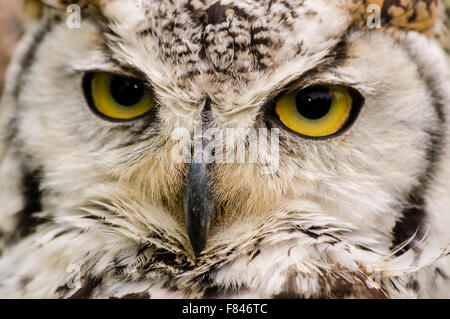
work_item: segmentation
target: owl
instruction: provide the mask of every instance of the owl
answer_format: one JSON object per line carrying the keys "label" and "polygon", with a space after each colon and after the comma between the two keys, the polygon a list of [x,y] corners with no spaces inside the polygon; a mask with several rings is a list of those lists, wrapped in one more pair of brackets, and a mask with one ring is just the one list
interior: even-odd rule
{"label": "owl", "polygon": [[449,10],[443,0],[94,0],[88,1],[30,0],[37,12],[15,52],[7,74],[0,111],[0,298],[450,298],[450,63]]}

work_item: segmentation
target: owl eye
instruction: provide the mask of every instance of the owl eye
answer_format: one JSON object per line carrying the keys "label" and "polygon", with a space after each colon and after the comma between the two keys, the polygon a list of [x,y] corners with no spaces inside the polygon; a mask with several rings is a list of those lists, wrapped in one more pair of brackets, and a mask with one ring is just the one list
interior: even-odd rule
{"label": "owl eye", "polygon": [[85,77],[84,84],[85,94],[89,104],[95,113],[103,117],[114,120],[129,120],[134,119],[150,111],[155,106],[155,100],[150,88],[141,81],[137,79],[116,75],[102,72],[89,74]]}
{"label": "owl eye", "polygon": [[339,86],[312,86],[302,90],[287,93],[280,98],[276,103],[275,108],[275,112],[282,124],[291,130],[303,136],[314,138],[322,138],[334,136],[349,128],[356,118],[362,105],[362,97],[354,90]]}

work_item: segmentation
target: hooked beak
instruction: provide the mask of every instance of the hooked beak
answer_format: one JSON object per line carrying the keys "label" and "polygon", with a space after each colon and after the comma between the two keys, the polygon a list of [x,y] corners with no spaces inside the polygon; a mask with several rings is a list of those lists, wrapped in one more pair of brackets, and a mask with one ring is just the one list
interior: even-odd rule
{"label": "hooked beak", "polygon": [[215,211],[215,206],[213,203],[208,177],[208,164],[201,161],[201,163],[192,163],[188,174],[186,180],[184,191],[183,202],[186,225],[190,241],[196,257],[198,257],[205,247],[207,242],[211,220]]}

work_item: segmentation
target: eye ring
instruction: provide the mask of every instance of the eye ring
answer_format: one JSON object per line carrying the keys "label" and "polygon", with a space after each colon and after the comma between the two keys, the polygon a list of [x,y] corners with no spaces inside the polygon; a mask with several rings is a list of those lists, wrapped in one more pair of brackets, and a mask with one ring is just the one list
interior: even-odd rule
{"label": "eye ring", "polygon": [[102,72],[89,72],[84,75],[82,82],[83,90],[89,107],[95,115],[105,120],[113,122],[128,122],[140,119],[153,111],[156,105],[156,99],[151,88],[147,86],[144,82],[136,78],[124,76],[112,73]]}
{"label": "eye ring", "polygon": [[[364,103],[364,97],[356,90],[348,86],[329,84],[317,84],[298,90],[285,91],[273,100],[271,111],[272,116],[279,125],[294,134],[306,139],[319,140],[327,140],[341,135],[349,130],[355,122],[359,115]],[[320,124],[322,118],[328,120],[328,124],[333,121],[343,121],[334,123],[330,127],[335,129],[330,130],[325,134],[321,134],[313,135],[303,129],[304,126],[314,130],[314,125]],[[298,96],[309,92],[313,98],[312,99],[302,99],[309,102],[315,108],[304,111],[299,110],[298,105]],[[332,100],[333,104],[325,104],[329,106],[324,106],[324,95],[326,100],[328,99]],[[320,103],[314,102],[314,94],[319,97]],[[336,105],[340,106],[341,111],[337,113],[334,107]],[[324,94],[325,90],[330,93],[328,97]],[[298,119],[304,121],[302,123]]]}

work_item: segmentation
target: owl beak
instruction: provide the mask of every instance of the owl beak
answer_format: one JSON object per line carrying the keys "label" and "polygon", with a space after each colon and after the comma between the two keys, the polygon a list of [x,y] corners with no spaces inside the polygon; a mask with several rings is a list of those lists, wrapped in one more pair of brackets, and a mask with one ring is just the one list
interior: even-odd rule
{"label": "owl beak", "polygon": [[204,163],[196,163],[192,163],[186,179],[183,200],[185,219],[187,227],[188,235],[196,257],[205,249],[208,237],[211,220],[215,211],[215,206],[212,199],[208,176],[208,164]]}

